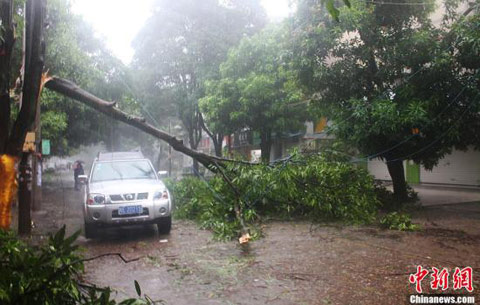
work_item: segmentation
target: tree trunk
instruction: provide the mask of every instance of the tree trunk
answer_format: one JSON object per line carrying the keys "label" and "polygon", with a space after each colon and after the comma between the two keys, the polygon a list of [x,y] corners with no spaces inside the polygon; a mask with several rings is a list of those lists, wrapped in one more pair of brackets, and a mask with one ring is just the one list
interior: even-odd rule
{"label": "tree trunk", "polygon": [[7,145],[6,150],[7,154],[18,156],[21,152],[27,131],[32,129],[35,118],[39,94],[41,89],[41,80],[44,67],[45,53],[44,28],[45,25],[44,20],[46,8],[45,0],[29,0],[26,4],[25,33],[26,37],[25,66],[24,81],[22,91],[22,106],[13,126]]}
{"label": "tree trunk", "polygon": [[4,150],[6,149],[9,132],[10,112],[10,97],[8,93],[2,93],[4,92],[0,93],[0,154],[1,154],[6,151]]}
{"label": "tree trunk", "polygon": [[[200,141],[200,139],[197,132],[193,127],[190,131],[189,129],[189,140],[190,148],[194,150],[197,150],[198,145]],[[195,159],[193,159],[193,172],[195,176],[200,176],[199,169],[199,162]]]}
{"label": "tree trunk", "polygon": [[4,153],[5,151],[9,134],[10,110],[10,77],[12,52],[15,40],[14,36],[13,13],[13,0],[3,1],[0,4],[0,20],[3,27],[3,31],[2,40],[0,40],[0,120],[0,154]]}
{"label": "tree trunk", "polygon": [[[82,89],[70,81],[55,77],[51,77],[45,84],[45,87],[49,89],[76,100],[110,117],[123,122],[157,138],[168,143],[174,149],[191,157],[214,172],[218,165],[222,165],[223,163],[233,161],[231,160],[210,155],[191,149],[184,145],[182,141],[167,133],[145,122],[145,118],[136,117],[128,114],[115,107],[115,102],[107,102],[97,97]],[[252,164],[248,162],[234,161],[247,164]]]}
{"label": "tree trunk", "polygon": [[206,125],[202,114],[199,111],[199,114],[200,124],[202,128],[208,135],[212,140],[214,145],[215,155],[218,157],[222,157],[223,154],[222,149],[224,134],[223,132],[215,133],[211,131],[210,130]]}
{"label": "tree trunk", "polygon": [[232,153],[232,137],[230,133],[227,138],[228,144],[227,142],[227,146],[228,156],[231,157]]}
{"label": "tree trunk", "polygon": [[402,160],[392,159],[391,160],[387,159],[387,167],[390,175],[392,179],[394,194],[396,198],[402,201],[408,199],[407,188],[407,184],[405,178],[404,168]]}
{"label": "tree trunk", "polygon": [[159,147],[159,152],[157,156],[156,166],[157,170],[161,170],[162,162],[161,160],[163,155],[163,146],[160,142]]}
{"label": "tree trunk", "polygon": [[261,161],[264,163],[268,163],[270,160],[270,154],[272,143],[271,135],[271,131],[262,131],[260,135],[261,139],[260,147],[261,149]]}
{"label": "tree trunk", "polygon": [[215,151],[215,155],[218,157],[222,157],[223,153],[222,149],[223,141],[223,137],[224,137],[223,133],[216,133],[218,134],[214,134],[213,141]]}

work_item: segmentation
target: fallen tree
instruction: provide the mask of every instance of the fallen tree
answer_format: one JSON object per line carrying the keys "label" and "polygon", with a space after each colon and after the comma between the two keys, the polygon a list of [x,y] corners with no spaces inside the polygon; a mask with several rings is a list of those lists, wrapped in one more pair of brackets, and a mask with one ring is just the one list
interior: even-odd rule
{"label": "fallen tree", "polygon": [[19,197],[19,232],[29,234],[31,225],[30,214],[30,191],[28,186],[30,179],[28,168],[28,152],[24,153],[22,149],[27,132],[35,129],[34,120],[38,110],[40,93],[44,87],[79,101],[112,118],[121,121],[168,143],[174,149],[191,157],[212,171],[216,171],[232,160],[209,155],[184,146],[183,141],[149,124],[144,119],[127,114],[116,107],[116,103],[105,101],[84,90],[72,82],[67,80],[55,77],[49,77],[44,72],[45,45],[44,36],[46,7],[45,0],[34,1],[30,0],[26,2],[25,20],[24,71],[16,85],[20,95],[21,106],[18,115],[11,124],[11,67],[12,57],[15,41],[15,25],[13,21],[14,0],[1,1],[0,21],[3,29],[0,41],[0,163],[0,228],[9,229],[11,220],[10,208],[13,199],[16,194],[16,165],[20,159]]}
{"label": "fallen tree", "polygon": [[225,162],[232,162],[233,160],[210,155],[189,148],[183,144],[183,141],[157,128],[146,122],[144,118],[133,116],[120,110],[116,105],[116,102],[105,101],[82,89],[72,82],[67,80],[55,77],[46,78],[45,87],[83,103],[88,106],[116,120],[121,121],[157,138],[166,142],[174,149],[191,157],[196,160],[207,168],[216,171],[217,167]]}
{"label": "fallen tree", "polygon": [[145,118],[133,116],[121,110],[116,106],[116,102],[111,102],[103,100],[84,90],[72,82],[67,80],[56,77],[45,77],[45,87],[78,101],[116,120],[121,121],[157,138],[166,142],[174,149],[189,156],[214,172],[220,173],[222,178],[230,187],[233,192],[237,195],[233,205],[235,211],[235,215],[241,226],[241,233],[245,236],[249,231],[243,218],[242,208],[240,200],[240,195],[228,176],[223,171],[226,162],[231,162],[247,164],[254,164],[244,161],[240,161],[209,155],[189,148],[183,144],[183,141],[157,128],[146,122]]}

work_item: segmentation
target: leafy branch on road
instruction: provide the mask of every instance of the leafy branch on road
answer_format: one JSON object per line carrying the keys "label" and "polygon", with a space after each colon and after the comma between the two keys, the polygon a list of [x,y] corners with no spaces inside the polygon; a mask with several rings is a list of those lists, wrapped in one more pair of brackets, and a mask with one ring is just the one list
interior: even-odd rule
{"label": "leafy branch on road", "polygon": [[[207,181],[199,178],[187,178],[175,183],[169,181],[168,185],[176,202],[176,217],[196,220],[204,228],[211,229],[218,239],[228,239],[240,236],[246,227],[251,230],[250,235],[254,238],[260,235],[257,224],[260,220],[271,217],[292,218],[305,218],[317,221],[328,219],[333,219],[357,224],[374,222],[380,205],[372,178],[365,169],[344,161],[342,156],[325,154],[307,155],[293,153],[291,157],[282,162],[268,165],[262,164],[247,166],[236,164],[228,164],[225,172],[233,173],[233,178],[225,179],[220,173]],[[241,223],[238,219],[243,219],[245,223]]]}

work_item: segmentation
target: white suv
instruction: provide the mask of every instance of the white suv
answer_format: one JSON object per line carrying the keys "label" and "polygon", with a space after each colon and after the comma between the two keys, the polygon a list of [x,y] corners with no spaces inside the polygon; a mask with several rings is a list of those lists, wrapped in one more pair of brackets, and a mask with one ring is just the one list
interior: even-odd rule
{"label": "white suv", "polygon": [[171,220],[172,202],[169,192],[155,171],[150,161],[139,152],[114,152],[112,153],[100,153],[93,163],[87,182],[86,180],[84,207],[85,233],[86,238],[93,238],[100,227],[140,224],[156,224],[160,234],[168,234],[171,229]]}

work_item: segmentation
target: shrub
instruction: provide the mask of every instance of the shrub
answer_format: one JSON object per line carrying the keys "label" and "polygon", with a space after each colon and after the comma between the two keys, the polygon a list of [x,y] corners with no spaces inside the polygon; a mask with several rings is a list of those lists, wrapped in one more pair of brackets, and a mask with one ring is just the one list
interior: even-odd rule
{"label": "shrub", "polygon": [[[2,275],[0,279],[0,304],[10,305],[33,304],[72,304],[113,305],[118,304],[110,297],[112,290],[108,288],[91,287],[80,282],[80,276],[84,269],[82,258],[76,254],[77,246],[73,244],[78,236],[79,232],[65,239],[65,226],[54,235],[50,236],[46,244],[36,247],[29,246],[20,240],[11,232],[0,230],[0,271]],[[129,299],[118,303],[122,305],[133,304],[155,304],[146,295],[144,299]],[[135,280],[136,290],[140,297],[141,292],[138,284]]]}
{"label": "shrub", "polygon": [[415,231],[419,229],[419,225],[414,224],[411,222],[411,218],[410,215],[402,213],[397,212],[393,212],[386,215],[380,220],[380,224],[385,228],[393,230],[406,231]]}

